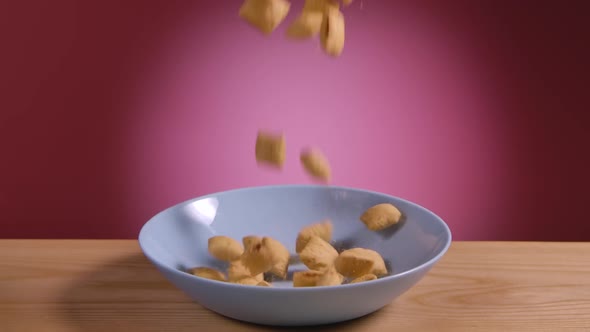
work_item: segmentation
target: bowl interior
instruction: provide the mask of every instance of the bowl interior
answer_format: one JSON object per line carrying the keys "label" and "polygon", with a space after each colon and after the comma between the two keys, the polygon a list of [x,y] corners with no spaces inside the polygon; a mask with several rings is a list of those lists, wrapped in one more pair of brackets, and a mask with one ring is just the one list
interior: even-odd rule
{"label": "bowl interior", "polygon": [[[139,241],[146,255],[159,263],[173,269],[182,269],[198,266],[208,266],[222,269],[226,266],[210,256],[207,249],[207,238],[216,235],[224,235],[232,237],[239,241],[246,235],[271,236],[280,241],[295,255],[295,243],[298,232],[304,226],[329,218],[334,226],[333,240],[337,249],[360,247],[376,250],[383,256],[392,275],[402,273],[427,262],[442,252],[451,241],[451,234],[445,223],[431,212],[411,202],[384,194],[349,188],[306,185],[290,185],[248,188],[207,195],[178,204],[154,216],[141,230]],[[359,218],[366,209],[378,203],[392,203],[400,209],[404,216],[399,224],[380,232],[374,232],[367,229]]]}

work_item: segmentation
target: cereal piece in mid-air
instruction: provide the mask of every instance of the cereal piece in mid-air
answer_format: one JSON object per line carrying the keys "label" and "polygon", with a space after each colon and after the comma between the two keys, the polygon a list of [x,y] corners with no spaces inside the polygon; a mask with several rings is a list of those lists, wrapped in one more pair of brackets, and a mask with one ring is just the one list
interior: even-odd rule
{"label": "cereal piece in mid-air", "polygon": [[349,6],[353,1],[354,0],[342,0],[343,5],[345,6]]}
{"label": "cereal piece in mid-air", "polygon": [[396,224],[400,221],[402,214],[400,210],[393,205],[389,203],[381,203],[373,206],[369,208],[360,216],[360,220],[364,223],[367,228],[373,231],[377,231],[382,230]]}
{"label": "cereal piece in mid-air", "polygon": [[239,10],[239,16],[243,19],[266,35],[270,35],[286,17],[290,8],[290,2],[286,0],[245,0]]}
{"label": "cereal piece in mid-air", "polygon": [[232,238],[225,236],[214,236],[208,239],[208,250],[211,255],[216,258],[223,261],[229,262],[237,259],[242,255],[244,250],[241,244],[237,241]]}
{"label": "cereal piece in mid-air", "polygon": [[332,286],[341,285],[344,280],[344,277],[339,273],[332,267],[328,269],[317,279],[316,286]]}
{"label": "cereal piece in mid-air", "polygon": [[301,229],[297,237],[296,242],[296,252],[301,254],[301,252],[313,236],[318,236],[327,242],[330,242],[332,238],[332,233],[333,227],[332,222],[328,219],[324,220],[324,221],[307,226]]}
{"label": "cereal piece in mid-air", "polygon": [[323,272],[312,270],[305,271],[298,271],[293,274],[293,287],[311,287],[316,286],[318,280],[323,274]]}
{"label": "cereal piece in mid-air", "polygon": [[286,158],[286,148],[285,135],[280,133],[280,135],[267,132],[259,131],[257,137],[255,148],[255,154],[257,162],[263,164],[279,168],[282,168]]}
{"label": "cereal piece in mid-air", "polygon": [[375,280],[378,278],[376,275],[372,274],[366,274],[355,279],[350,282],[351,283],[356,283],[368,281]]}
{"label": "cereal piece in mid-air", "polygon": [[345,21],[342,12],[337,8],[328,8],[323,18],[323,19],[320,31],[320,41],[323,49],[329,56],[338,57],[342,53],[345,42]]}
{"label": "cereal piece in mid-air", "polygon": [[226,277],[222,272],[212,268],[206,267],[197,267],[189,270],[189,274],[190,273],[196,276],[213,280],[222,281],[227,281]]}
{"label": "cereal piece in mid-air", "polygon": [[316,148],[317,149],[306,149],[301,152],[300,156],[300,160],[304,168],[309,175],[315,179],[325,182],[330,182],[331,178],[331,170],[330,163],[324,155],[320,150]]}
{"label": "cereal piece in mid-air", "polygon": [[272,274],[284,279],[287,277],[287,272],[290,258],[290,254],[287,248],[280,242],[270,237],[264,237],[262,240],[262,247],[269,252],[271,256],[272,266],[269,272]]}
{"label": "cereal piece in mid-air", "polygon": [[254,275],[244,264],[241,259],[239,259],[231,262],[228,268],[228,280],[231,282],[236,282],[242,279],[252,277],[259,281],[263,281],[263,275],[262,273]]}
{"label": "cereal piece in mid-air", "polygon": [[318,236],[314,236],[313,235],[299,255],[301,260],[309,269],[314,270],[323,271],[333,267],[335,261],[339,254],[333,246]]}
{"label": "cereal piece in mid-air", "polygon": [[319,34],[321,25],[323,18],[323,13],[317,11],[307,12],[308,13],[303,12],[288,28],[286,31],[287,36],[294,39],[304,39],[309,38],[315,36]]}
{"label": "cereal piece in mid-air", "polygon": [[288,37],[299,39],[303,39],[313,37],[319,34],[323,19],[324,13],[328,7],[332,7],[339,8],[339,3],[334,0],[305,0],[305,2],[301,13],[289,26],[286,31]]}

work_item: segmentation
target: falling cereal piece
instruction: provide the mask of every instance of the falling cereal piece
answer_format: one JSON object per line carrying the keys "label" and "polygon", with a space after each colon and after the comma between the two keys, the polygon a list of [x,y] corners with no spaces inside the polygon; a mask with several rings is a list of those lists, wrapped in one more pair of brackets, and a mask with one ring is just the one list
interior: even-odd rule
{"label": "falling cereal piece", "polygon": [[327,8],[331,7],[339,9],[339,5],[337,1],[331,0],[306,0],[303,7],[301,14],[291,23],[286,31],[288,37],[296,39],[304,39],[317,36],[320,32],[324,14]]}
{"label": "falling cereal piece", "polygon": [[286,0],[245,0],[239,10],[239,16],[243,19],[266,35],[271,34],[286,17],[290,8],[290,2]]}
{"label": "falling cereal piece", "polygon": [[330,182],[331,178],[331,168],[329,162],[322,152],[318,149],[307,149],[302,151],[300,156],[300,160],[304,168],[310,176],[318,180],[326,183]]}
{"label": "falling cereal piece", "polygon": [[320,31],[320,42],[324,52],[331,56],[336,57],[340,56],[343,50],[345,39],[345,21],[342,12],[336,8],[328,8],[323,18],[323,19]]}
{"label": "falling cereal piece", "polygon": [[309,12],[307,13],[303,13],[290,25],[286,31],[287,36],[293,39],[305,39],[313,37],[319,34],[321,26],[323,19],[323,13],[319,12]]}
{"label": "falling cereal piece", "polygon": [[286,158],[286,143],[284,134],[277,135],[267,132],[259,131],[256,142],[255,150],[255,154],[257,162],[278,168],[282,168]]}
{"label": "falling cereal piece", "polygon": [[373,206],[369,208],[361,215],[360,219],[365,225],[369,230],[375,231],[379,231],[389,227],[396,224],[400,221],[402,214],[400,210],[391,204],[387,203],[381,203]]}

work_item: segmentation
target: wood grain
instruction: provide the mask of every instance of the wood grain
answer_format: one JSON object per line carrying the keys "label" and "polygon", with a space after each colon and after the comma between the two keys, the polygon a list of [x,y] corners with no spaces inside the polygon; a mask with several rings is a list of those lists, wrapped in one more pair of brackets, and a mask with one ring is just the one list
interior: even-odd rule
{"label": "wood grain", "polygon": [[[110,331],[258,331],[289,330],[246,324],[219,316],[194,303],[168,283],[144,257],[136,241],[128,240],[0,240],[0,331]],[[590,331],[590,243],[484,242],[455,242],[447,254],[418,285],[385,308],[372,315],[346,323],[310,329],[325,331],[543,331]]]}

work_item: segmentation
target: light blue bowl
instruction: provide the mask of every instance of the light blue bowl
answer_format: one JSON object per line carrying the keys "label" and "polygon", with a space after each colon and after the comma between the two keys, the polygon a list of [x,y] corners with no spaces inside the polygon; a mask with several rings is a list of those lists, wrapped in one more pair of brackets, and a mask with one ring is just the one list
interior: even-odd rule
{"label": "light blue bowl", "polygon": [[[201,305],[224,316],[253,323],[281,326],[297,326],[335,323],[360,317],[378,310],[387,305],[418,282],[446,252],[451,243],[450,229],[439,217],[422,207],[405,200],[376,192],[350,188],[316,185],[282,185],[238,189],[204,196],[184,202],[160,212],[144,225],[139,236],[139,243],[145,255],[169,281]],[[183,269],[199,266],[207,266],[225,269],[225,265],[215,260],[208,254],[207,245],[208,238],[215,235],[227,235],[239,241],[246,235],[270,236],[280,241],[295,255],[295,240],[300,228],[327,218],[331,219],[334,227],[333,237],[338,246],[352,247],[356,246],[376,250],[383,256],[392,274],[374,281],[336,286],[294,288],[278,283],[273,287],[247,286],[204,279],[185,273]],[[381,232],[372,232],[358,219],[366,209],[378,203],[392,203],[402,211],[404,217],[399,224]],[[290,265],[289,272],[306,269],[301,264]]]}

